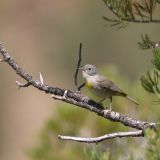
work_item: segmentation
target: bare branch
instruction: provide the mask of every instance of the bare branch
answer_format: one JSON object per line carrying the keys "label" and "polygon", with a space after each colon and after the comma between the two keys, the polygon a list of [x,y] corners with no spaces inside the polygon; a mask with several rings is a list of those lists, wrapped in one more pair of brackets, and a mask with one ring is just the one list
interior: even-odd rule
{"label": "bare branch", "polygon": [[144,135],[142,130],[138,130],[140,131],[128,132],[119,132],[115,133],[107,134],[106,135],[94,138],[90,138],[76,137],[66,136],[58,135],[58,138],[62,140],[68,140],[80,142],[87,143],[96,143],[104,141],[108,139],[118,138],[127,137],[143,137]]}
{"label": "bare branch", "polygon": [[146,122],[138,120],[135,119],[127,116],[128,115],[121,114],[121,113],[108,110],[104,110],[103,106],[102,106],[94,101],[94,100],[89,99],[87,96],[83,95],[79,92],[74,92],[69,90],[63,89],[56,87],[52,87],[45,84],[43,84],[39,81],[37,80],[33,80],[31,76],[15,62],[15,61],[10,55],[1,43],[0,45],[0,52],[3,57],[4,58],[6,63],[8,63],[11,68],[21,77],[25,80],[27,81],[27,83],[40,90],[45,92],[46,93],[53,95],[57,98],[55,99],[61,100],[67,103],[72,104],[79,107],[84,108],[93,112],[104,118],[108,119],[112,121],[119,122],[126,126],[127,126],[141,130],[149,127],[151,128],[155,128],[157,124],[155,123]]}

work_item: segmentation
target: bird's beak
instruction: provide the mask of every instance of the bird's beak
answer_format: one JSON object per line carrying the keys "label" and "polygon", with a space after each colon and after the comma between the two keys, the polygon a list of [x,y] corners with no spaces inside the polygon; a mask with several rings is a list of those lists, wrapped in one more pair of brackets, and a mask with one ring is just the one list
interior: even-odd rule
{"label": "bird's beak", "polygon": [[80,70],[84,70],[83,67],[79,67],[78,69]]}

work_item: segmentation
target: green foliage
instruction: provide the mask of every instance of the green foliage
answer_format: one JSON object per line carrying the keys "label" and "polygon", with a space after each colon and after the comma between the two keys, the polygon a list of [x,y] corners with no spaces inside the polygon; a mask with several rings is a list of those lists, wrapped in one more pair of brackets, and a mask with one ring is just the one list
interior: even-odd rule
{"label": "green foliage", "polygon": [[156,2],[160,4],[160,0],[156,0]]}
{"label": "green foliage", "polygon": [[141,36],[142,42],[138,42],[139,47],[142,49],[155,49],[153,51],[157,56],[157,52],[160,52],[157,50],[156,49],[160,48],[160,42],[159,41],[157,42],[151,41],[151,40],[147,34]]}
{"label": "green foliage", "polygon": [[153,64],[156,70],[157,69],[159,72],[160,70],[160,49],[154,49],[153,53],[154,51],[154,57],[152,61]]}
{"label": "green foliage", "polygon": [[[64,133],[70,135],[77,135],[79,132],[79,127],[80,129],[83,125],[86,117],[82,110],[76,109],[78,110],[71,108],[66,105],[64,109],[61,105],[58,109],[55,116],[55,113],[52,118],[49,119],[40,134],[40,142],[38,146],[29,150],[28,153],[34,160],[48,160],[71,159],[79,159],[75,157],[76,154],[81,155],[80,150],[80,146],[74,146],[74,144],[68,144],[68,148],[66,145],[66,149],[58,139],[57,137],[59,133]],[[72,124],[70,127],[70,123]],[[71,153],[74,152],[74,154]]]}
{"label": "green foliage", "polygon": [[89,160],[111,160],[111,153],[108,151],[102,152],[99,148],[95,147],[97,148],[87,148],[85,149],[85,153],[87,156]]}
{"label": "green foliage", "polygon": [[109,0],[103,0],[103,1],[108,9],[113,13],[116,18],[109,18],[105,16],[103,16],[103,19],[111,23],[111,26],[120,25],[122,26],[120,27],[125,27],[128,23],[125,22],[143,23],[160,22],[160,20],[153,20],[153,13],[156,7],[156,5],[160,3],[159,0],[142,0],[138,1],[130,0],[115,0],[117,1]]}
{"label": "green foliage", "polygon": [[141,78],[142,86],[149,92],[157,94],[158,92],[158,94],[160,93],[160,89],[159,86],[160,88],[159,84],[160,80],[160,76],[159,71],[154,70],[153,72],[153,76],[152,77],[151,73],[147,72],[146,76],[142,76]]}
{"label": "green foliage", "polygon": [[146,138],[147,136],[148,142],[146,149],[146,160],[159,160],[160,158],[160,129],[159,127],[156,131],[152,129],[147,129],[147,130],[145,133]]}
{"label": "green foliage", "polygon": [[115,1],[111,0],[103,0],[103,1],[110,9],[115,15],[121,19],[129,19],[134,18],[134,14],[133,13],[131,0],[119,0]]}
{"label": "green foliage", "polygon": [[[153,51],[154,56],[152,61],[151,61],[154,67],[152,72],[147,72],[147,74],[141,77],[141,81],[142,85],[148,92],[156,94],[159,99],[160,99],[160,49],[156,48],[154,48]],[[141,45],[144,45],[143,49],[146,45],[146,49],[149,45],[147,44],[151,43],[151,40],[147,37],[149,36],[145,36],[145,38],[141,40],[143,40],[143,41]]]}
{"label": "green foliage", "polygon": [[103,16],[103,19],[109,22],[113,22],[111,24],[111,26],[119,25],[123,26],[123,27],[127,25],[128,24],[123,21],[126,21],[128,19],[134,19],[134,15],[132,5],[130,0],[119,0],[115,1],[111,0],[103,0],[103,1],[105,4],[112,12],[117,18],[118,19],[112,19],[105,16]]}
{"label": "green foliage", "polygon": [[[141,81],[142,85],[148,92],[152,93],[157,96],[158,100],[160,100],[160,55],[159,42],[152,42],[146,34],[143,38],[142,36],[142,43],[139,43],[139,46],[143,49],[148,49],[153,48],[153,60],[151,61],[154,67],[152,72],[147,72],[147,74],[146,75],[141,77]],[[155,130],[151,129],[147,129],[145,132],[145,136],[148,140],[148,143],[146,149],[146,153],[145,160],[159,160],[160,158],[160,129],[158,125],[158,128]],[[158,102],[159,104],[159,101]]]}
{"label": "green foliage", "polygon": [[139,47],[142,49],[149,49],[153,48],[153,44],[155,43],[152,42],[147,34],[141,36],[142,42],[138,42]]}

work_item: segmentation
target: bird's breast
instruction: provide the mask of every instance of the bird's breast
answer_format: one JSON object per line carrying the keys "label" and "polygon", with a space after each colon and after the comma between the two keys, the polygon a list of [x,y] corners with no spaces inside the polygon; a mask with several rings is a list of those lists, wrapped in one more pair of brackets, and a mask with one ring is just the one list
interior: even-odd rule
{"label": "bird's breast", "polygon": [[97,78],[95,77],[91,77],[86,80],[86,85],[87,89],[88,89],[94,94],[100,97],[102,97],[106,96],[106,93],[102,91],[102,90],[99,86],[97,82]]}
{"label": "bird's breast", "polygon": [[88,89],[92,89],[93,88],[93,84],[89,82],[86,82],[86,86]]}
{"label": "bird's breast", "polygon": [[97,86],[96,77],[92,76],[94,77],[90,77],[86,79],[86,87],[89,89],[95,88]]}

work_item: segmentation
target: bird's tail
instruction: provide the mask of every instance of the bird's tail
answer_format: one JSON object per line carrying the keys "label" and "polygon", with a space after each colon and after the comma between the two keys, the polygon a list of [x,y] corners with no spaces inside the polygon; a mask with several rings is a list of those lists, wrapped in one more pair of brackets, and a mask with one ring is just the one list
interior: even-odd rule
{"label": "bird's tail", "polygon": [[128,99],[137,105],[139,105],[139,104],[136,100],[129,96],[126,96]]}

